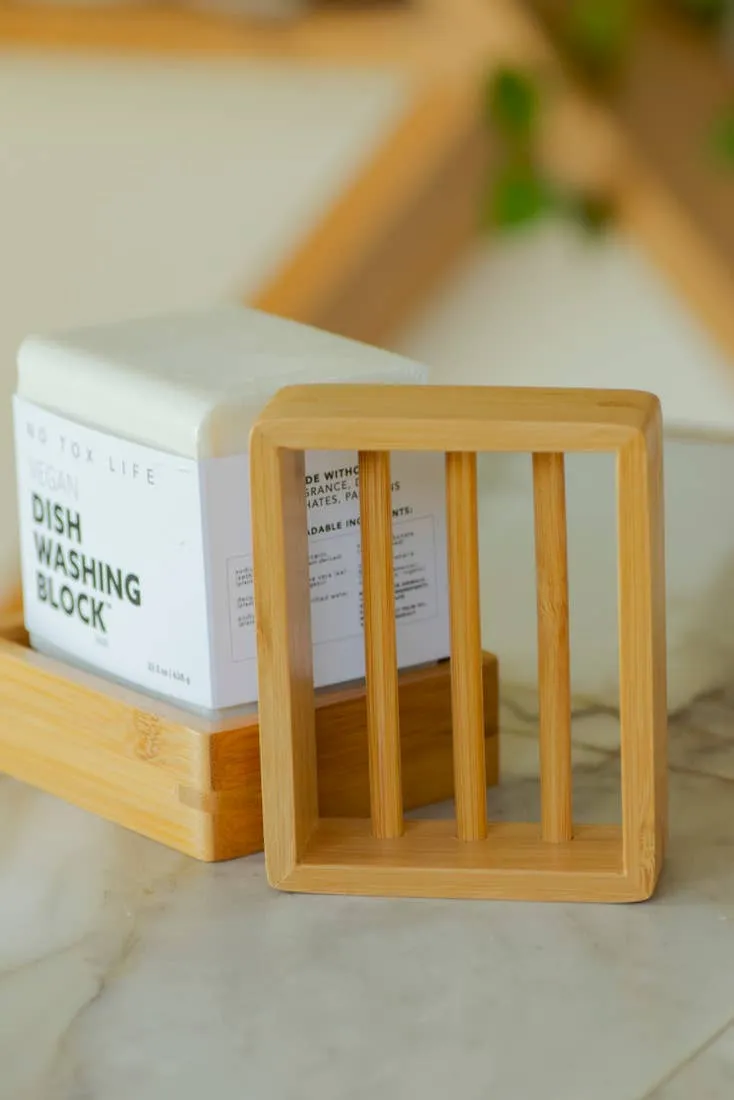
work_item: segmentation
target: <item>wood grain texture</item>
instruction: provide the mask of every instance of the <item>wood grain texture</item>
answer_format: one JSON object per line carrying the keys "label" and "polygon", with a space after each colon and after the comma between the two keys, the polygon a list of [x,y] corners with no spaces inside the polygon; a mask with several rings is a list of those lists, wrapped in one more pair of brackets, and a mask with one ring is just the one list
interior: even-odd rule
{"label": "wood grain texture", "polygon": [[[218,735],[205,722],[174,707],[154,704],[150,699],[30,651],[20,625],[4,624],[0,641],[0,770],[199,859],[221,858],[218,820],[219,806],[203,809],[205,798],[214,793],[218,779],[212,772],[211,754]],[[247,771],[237,796],[243,819],[237,840],[239,850],[256,850],[261,829],[257,821],[259,796],[257,784],[247,784]]]}
{"label": "wood grain texture", "polygon": [[[18,615],[0,620],[0,770],[200,860],[228,860],[262,850],[263,842],[258,714],[217,727],[192,714],[32,652]],[[449,662],[403,672],[399,682],[404,800],[408,810],[453,797]],[[316,693],[316,729],[320,812],[323,817],[346,816],[369,818],[365,685],[358,683]],[[494,785],[498,778],[498,679],[496,659],[487,653],[484,658],[487,782]]]}
{"label": "wood grain texture", "polygon": [[368,737],[372,827],[376,838],[393,838],[401,835],[403,828],[402,793],[393,556],[391,475],[389,453],[359,453],[359,470],[362,578]]}
{"label": "wood grain texture", "polygon": [[264,804],[270,802],[271,812],[264,816],[265,850],[269,877],[276,882],[289,872],[301,855],[317,821],[318,811],[308,545],[304,453],[292,451],[276,451],[263,445],[263,438],[253,431],[250,446],[250,459],[254,589],[258,659],[258,703],[261,729],[268,728],[270,736],[261,740],[261,763]]}
{"label": "wood grain texture", "polygon": [[452,710],[453,716],[456,825],[459,840],[470,841],[484,839],[487,831],[482,668],[477,485],[477,455],[462,452],[446,454],[446,492],[452,674]]}
{"label": "wood grain texture", "polygon": [[542,836],[546,840],[553,843],[571,839],[573,828],[572,815],[571,704],[567,540],[564,454],[533,454],[537,600],[539,700],[540,714],[540,771]]}
{"label": "wood grain texture", "polygon": [[620,828],[615,826],[581,826],[573,841],[551,846],[543,841],[537,824],[490,823],[486,840],[471,845],[457,840],[453,821],[407,821],[405,835],[397,840],[375,842],[363,822],[322,820],[308,847],[305,859],[282,885],[282,889],[327,894],[485,899],[513,899],[539,901],[624,902],[639,900],[633,885],[624,874]]}
{"label": "wood grain texture", "polygon": [[[441,662],[426,668],[402,671],[399,678],[401,765],[404,809],[408,810],[454,798],[451,693],[451,662]],[[363,684],[349,689],[329,692],[328,713],[322,710],[317,695],[317,744],[320,808],[321,817],[351,817],[370,818],[370,799],[365,694]],[[498,727],[498,664],[495,657],[485,653],[482,666],[484,695],[486,782],[489,787],[498,783],[499,748]]]}
{"label": "wood grain texture", "polygon": [[[536,465],[541,620],[540,639],[545,648],[563,640],[567,613],[567,571],[565,563],[565,497],[562,453],[567,450],[616,450],[618,470],[623,827],[582,826],[567,840],[561,835],[568,827],[568,730],[557,731],[544,716],[544,751],[556,784],[547,800],[544,825],[488,825],[486,839],[459,840],[456,822],[409,822],[400,838],[375,838],[360,820],[317,821],[301,852],[272,884],[284,889],[310,892],[611,902],[645,900],[653,893],[662,864],[667,826],[665,763],[666,725],[661,412],[656,397],[636,392],[531,390],[460,387],[392,387],[388,403],[383,387],[311,386],[281,391],[265,409],[252,430],[260,451],[270,455],[263,468],[303,449],[415,450],[446,451],[452,579],[450,597],[467,603],[451,613],[457,632],[476,593],[473,550],[475,467],[463,452],[499,449],[540,452]],[[295,829],[291,809],[275,795],[279,781],[277,757],[263,752],[263,815],[283,815],[272,827],[287,839]],[[543,656],[543,707],[550,705],[553,719],[566,718],[567,689],[550,681],[551,657]],[[298,727],[271,726],[272,720],[288,714],[288,703],[261,725],[262,744],[300,736]],[[268,547],[273,585],[290,586],[283,545],[274,539]],[[258,652],[261,674],[292,693],[298,684],[281,679],[271,653]],[[289,630],[287,601],[274,599],[263,607],[286,620],[277,627],[285,646]],[[472,674],[471,698],[461,696],[458,710],[475,716],[478,708]],[[454,663],[469,656],[465,637],[453,654]],[[461,747],[456,789],[466,782]],[[261,487],[281,489],[274,481],[259,479]],[[288,492],[302,494],[302,485],[292,484]],[[462,675],[454,667],[452,683],[459,684]],[[462,561],[461,536],[470,561]],[[561,655],[562,672],[569,662]]]}
{"label": "wood grain texture", "polygon": [[643,431],[658,405],[655,396],[637,391],[558,389],[527,387],[396,385],[390,387],[390,401],[386,404],[384,386],[353,384],[315,384],[283,388],[260,414],[257,430],[268,438],[272,446],[302,450],[316,449],[382,451],[483,451],[505,452],[614,451]]}
{"label": "wood grain texture", "polygon": [[618,553],[622,799],[625,865],[627,873],[647,896],[652,893],[661,870],[667,835],[667,708],[664,520],[661,416],[658,412],[645,433],[620,450],[617,460],[618,502]]}

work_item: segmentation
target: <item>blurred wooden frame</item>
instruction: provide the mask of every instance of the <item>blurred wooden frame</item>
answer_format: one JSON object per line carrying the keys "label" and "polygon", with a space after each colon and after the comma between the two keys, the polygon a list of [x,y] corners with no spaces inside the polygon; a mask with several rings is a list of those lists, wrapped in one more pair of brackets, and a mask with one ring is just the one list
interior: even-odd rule
{"label": "blurred wooden frame", "polygon": [[180,6],[80,6],[0,0],[0,48],[86,51],[192,59],[251,58],[281,63],[357,65],[403,72],[415,91],[396,129],[282,271],[255,299],[262,308],[375,343],[385,343],[471,240],[476,231],[481,188],[486,174],[489,140],[481,120],[480,89],[491,67],[507,62],[543,67],[561,86],[546,126],[545,157],[555,175],[602,188],[616,202],[622,226],[645,248],[725,350],[734,355],[734,273],[691,214],[678,203],[610,113],[593,106],[564,76],[559,60],[539,22],[519,0],[412,0],[408,4],[316,2],[302,17],[270,23],[199,12]]}
{"label": "blurred wooden frame", "polygon": [[649,254],[726,351],[734,355],[734,273],[634,147],[615,119],[566,81],[548,39],[518,0],[417,0],[407,5],[319,6],[303,18],[275,26],[166,8],[100,8],[13,4],[0,0],[0,48],[66,50],[196,58],[248,57],[280,62],[380,67],[405,74],[408,90],[405,112],[377,150],[280,271],[249,302],[255,306],[373,344],[388,346],[414,309],[420,306],[478,237],[482,195],[490,166],[491,143],[482,115],[482,87],[493,66],[510,62],[539,66],[557,78],[558,91],[543,130],[543,158],[554,176],[605,191],[617,205],[620,225]]}
{"label": "blurred wooden frame", "polygon": [[[300,18],[271,23],[197,12],[183,7],[52,5],[0,1],[0,47],[83,51],[193,58],[253,58],[282,62],[370,66],[402,71],[415,85],[415,96],[399,126],[282,273],[257,298],[263,307],[373,342],[384,342],[474,233],[488,141],[477,109],[479,84],[494,64],[512,62],[542,66],[564,80],[557,57],[538,20],[517,0],[416,0],[402,4],[317,3]],[[718,342],[734,355],[734,274],[716,247],[648,165],[644,156],[610,114],[592,107],[579,91],[566,84],[548,125],[548,158],[559,175],[600,185],[617,201],[622,226],[633,234],[679,290]]]}
{"label": "blurred wooden frame", "polygon": [[469,59],[492,53],[497,46],[524,51],[536,35],[512,0],[406,0],[402,2],[313,2],[300,17],[268,20],[196,10],[193,4],[95,5],[0,0],[0,46],[64,51],[68,50],[191,58],[253,58],[282,62],[325,63],[397,68],[419,74],[462,70]]}

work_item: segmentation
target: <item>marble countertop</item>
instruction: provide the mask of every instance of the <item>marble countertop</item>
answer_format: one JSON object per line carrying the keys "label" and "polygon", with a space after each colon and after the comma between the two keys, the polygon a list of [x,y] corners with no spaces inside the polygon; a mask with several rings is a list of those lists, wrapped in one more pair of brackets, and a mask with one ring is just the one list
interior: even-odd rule
{"label": "marble countertop", "polygon": [[[211,1094],[221,1100],[274,1100],[445,1097],[514,1100],[680,1100],[731,1097],[734,1078],[734,725],[734,703],[719,695],[696,703],[671,728],[671,839],[668,863],[656,898],[643,905],[619,907],[310,897],[280,894],[268,888],[261,856],[214,866],[201,865],[8,779],[0,779],[0,1095],[3,1100],[188,1100]],[[575,806],[579,819],[614,820],[618,815],[618,727],[614,715],[595,709],[575,721]],[[494,816],[537,817],[537,736],[518,698],[503,712],[501,787],[489,793]]]}

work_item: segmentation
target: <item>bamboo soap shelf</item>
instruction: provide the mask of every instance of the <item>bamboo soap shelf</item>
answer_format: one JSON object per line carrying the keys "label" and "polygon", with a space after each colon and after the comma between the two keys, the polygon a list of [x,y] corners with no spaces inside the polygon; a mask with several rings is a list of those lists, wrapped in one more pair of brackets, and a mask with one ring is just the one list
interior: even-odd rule
{"label": "bamboo soap shelf", "polygon": [[[226,860],[260,851],[263,845],[258,719],[256,711],[222,728],[183,710],[77,670],[30,650],[19,613],[0,623],[0,770],[202,861]],[[443,662],[403,672],[398,680],[402,731],[402,768],[406,806],[416,807],[452,797],[450,664]],[[316,710],[320,811],[324,817],[370,815],[365,687],[359,684],[319,693]],[[495,784],[498,778],[497,693],[497,660],[487,653],[483,660],[487,784]]]}
{"label": "bamboo soap shelf", "polygon": [[[434,386],[393,387],[388,403],[380,387],[315,385],[282,389],[263,411],[250,436],[254,545],[265,850],[269,882],[284,890],[321,893],[612,902],[644,900],[653,894],[662,865],[667,830],[665,613],[661,413],[656,397],[638,392]],[[480,625],[476,453],[526,451],[533,455],[540,709],[540,823],[488,822]],[[391,530],[391,451],[445,451],[452,675],[451,682],[456,821],[405,821],[401,769],[402,716],[399,709]],[[311,658],[309,577],[303,480],[305,451],[347,448],[359,450],[361,527],[371,819],[326,820],[322,812]],[[614,452],[617,461],[622,825],[579,825],[573,822],[572,801],[570,674],[564,456],[564,452]]]}

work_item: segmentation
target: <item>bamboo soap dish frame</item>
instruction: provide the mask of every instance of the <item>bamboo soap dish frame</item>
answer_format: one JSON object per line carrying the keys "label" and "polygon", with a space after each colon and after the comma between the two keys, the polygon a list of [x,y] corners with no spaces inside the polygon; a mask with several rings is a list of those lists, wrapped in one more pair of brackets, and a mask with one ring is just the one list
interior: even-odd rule
{"label": "bamboo soap dish frame", "polygon": [[[315,385],[282,389],[263,411],[250,434],[252,496],[266,867],[270,884],[285,890],[320,893],[611,902],[642,901],[653,893],[662,865],[667,832],[667,738],[661,405],[653,395],[627,391],[441,386],[391,387],[388,401],[381,387]],[[534,484],[540,716],[540,822],[487,821],[480,617],[476,455],[479,451],[532,453]],[[452,674],[453,745],[456,795],[456,821],[404,820],[393,576],[390,452],[445,451]],[[311,650],[307,525],[302,488],[306,450],[358,449],[365,635],[371,819],[326,820],[320,810]],[[564,452],[614,452],[617,466],[622,825],[574,825],[572,809],[571,706]]]}
{"label": "bamboo soap dish frame", "polygon": [[[31,651],[19,612],[0,622],[0,771],[200,860],[217,862],[251,854],[263,848],[258,713],[218,726],[181,709]],[[452,798],[450,663],[441,662],[402,672],[399,680],[406,804],[415,807]],[[367,728],[364,685],[359,683],[319,692],[317,705],[318,749],[323,816],[369,816]],[[498,782],[498,669],[495,657],[483,655],[487,783]]]}

